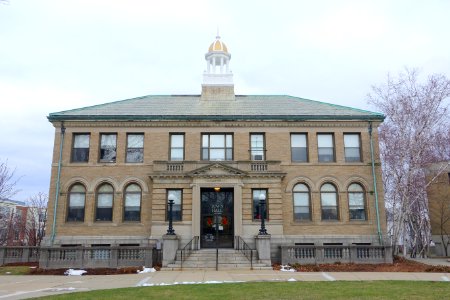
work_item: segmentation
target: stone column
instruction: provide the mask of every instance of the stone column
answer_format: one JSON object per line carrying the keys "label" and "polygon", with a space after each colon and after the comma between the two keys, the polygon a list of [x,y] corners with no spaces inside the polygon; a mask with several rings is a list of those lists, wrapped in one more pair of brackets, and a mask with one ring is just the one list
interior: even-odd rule
{"label": "stone column", "polygon": [[[193,184],[191,185],[192,189],[192,236],[200,236],[200,221],[201,215],[200,208],[201,210],[200,192],[200,188],[198,184]],[[197,246],[199,249],[199,244]]]}
{"label": "stone column", "polygon": [[174,262],[178,248],[179,241],[179,237],[176,235],[163,235],[162,240],[163,238],[163,251],[162,266],[167,268],[168,264],[169,264]]}
{"label": "stone column", "polygon": [[242,226],[242,186],[239,184],[235,184],[234,187],[234,232],[235,236],[242,236],[243,229]]}
{"label": "stone column", "polygon": [[258,258],[260,262],[269,265],[271,265],[271,239],[271,235],[256,235],[255,238],[256,249],[258,253]]}

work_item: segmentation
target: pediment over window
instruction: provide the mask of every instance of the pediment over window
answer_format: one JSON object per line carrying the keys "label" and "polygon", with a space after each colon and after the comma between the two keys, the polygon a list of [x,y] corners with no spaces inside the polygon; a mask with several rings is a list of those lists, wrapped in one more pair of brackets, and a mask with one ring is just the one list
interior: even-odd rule
{"label": "pediment over window", "polygon": [[213,163],[197,169],[190,171],[187,175],[191,177],[239,177],[248,176],[247,172],[243,171],[239,169],[228,166],[224,164],[218,163]]}

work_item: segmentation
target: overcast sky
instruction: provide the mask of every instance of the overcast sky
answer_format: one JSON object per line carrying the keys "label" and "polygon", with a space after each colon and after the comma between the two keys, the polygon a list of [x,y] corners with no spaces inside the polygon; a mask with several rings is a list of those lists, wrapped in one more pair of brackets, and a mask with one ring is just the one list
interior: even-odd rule
{"label": "overcast sky", "polygon": [[388,72],[396,74],[406,66],[420,68],[423,74],[438,73],[450,74],[450,1],[443,0],[413,1],[305,1],[301,0],[287,1],[237,1],[101,0],[11,0],[6,4],[0,4],[0,161],[6,160],[21,178],[17,187],[22,190],[13,199],[24,200],[39,192],[48,193],[54,130],[46,118],[48,113],[151,94],[199,94],[202,76],[205,66],[204,55],[216,36],[217,27],[232,56],[230,67],[234,74],[235,90],[237,94],[284,94],[371,110],[366,101],[371,85],[383,83]]}

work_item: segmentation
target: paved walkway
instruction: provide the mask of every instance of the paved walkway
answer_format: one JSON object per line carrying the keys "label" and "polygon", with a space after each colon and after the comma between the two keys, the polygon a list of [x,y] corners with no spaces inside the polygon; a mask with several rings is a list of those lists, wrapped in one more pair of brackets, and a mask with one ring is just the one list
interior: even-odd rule
{"label": "paved walkway", "polygon": [[206,284],[236,282],[267,281],[326,281],[345,280],[349,281],[382,280],[440,281],[450,282],[450,273],[410,273],[388,272],[316,272],[312,273],[298,272],[286,272],[267,270],[252,271],[248,270],[231,270],[229,271],[162,271],[151,273],[122,275],[70,276],[28,275],[22,275],[0,276],[0,299],[20,299],[79,291],[87,291],[99,289],[110,289],[114,288],[182,284]]}
{"label": "paved walkway", "polygon": [[450,266],[450,259],[448,258],[413,258],[407,257],[407,259],[422,263],[435,266],[443,265],[444,266]]}

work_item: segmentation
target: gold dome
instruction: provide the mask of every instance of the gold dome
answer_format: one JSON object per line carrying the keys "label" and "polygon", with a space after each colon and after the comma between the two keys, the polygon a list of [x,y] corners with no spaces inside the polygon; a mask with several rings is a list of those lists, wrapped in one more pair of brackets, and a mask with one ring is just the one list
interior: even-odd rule
{"label": "gold dome", "polygon": [[228,53],[228,50],[225,44],[220,40],[220,36],[217,36],[215,41],[211,44],[208,51],[211,52],[223,52]]}

